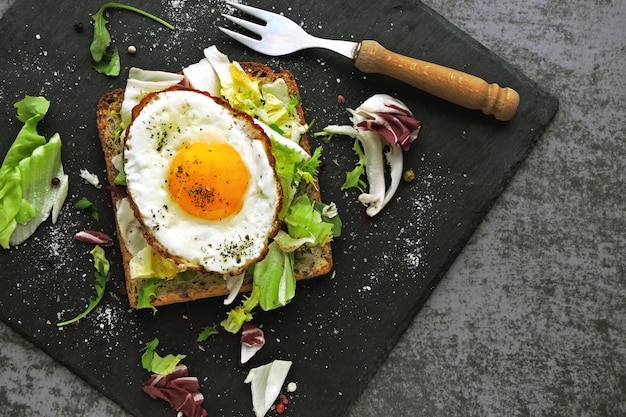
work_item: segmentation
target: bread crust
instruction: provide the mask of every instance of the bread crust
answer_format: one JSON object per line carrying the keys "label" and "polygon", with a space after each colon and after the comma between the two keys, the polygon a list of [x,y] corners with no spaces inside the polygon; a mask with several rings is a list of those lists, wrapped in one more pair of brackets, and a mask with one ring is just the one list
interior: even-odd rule
{"label": "bread crust", "polygon": [[[97,103],[96,116],[98,133],[106,164],[108,181],[114,185],[118,172],[113,163],[113,158],[123,152],[123,143],[116,138],[116,132],[121,122],[120,111],[124,96],[124,89],[118,88],[102,95]],[[230,292],[222,275],[214,273],[198,273],[194,279],[185,281],[175,279],[165,280],[156,290],[151,303],[154,307],[206,298],[226,295]],[[298,253],[294,262],[296,280],[314,278],[330,272],[333,262],[330,242],[320,247],[310,248]],[[293,74],[286,69],[276,73],[266,65],[252,62],[240,62],[241,67],[249,74],[262,82],[272,82],[278,78],[283,78],[293,96],[300,94]],[[124,270],[126,289],[130,306],[136,308],[140,289],[146,281],[145,279],[131,279],[129,264],[132,257],[123,239],[122,231],[116,217],[116,226]],[[316,201],[321,201],[317,177],[313,185],[307,185],[303,191]],[[125,197],[124,190],[112,187],[112,202],[115,211],[119,202]],[[239,292],[248,292],[252,290],[252,279],[247,273]],[[307,136],[303,135],[299,143],[310,155],[310,147]],[[299,103],[294,110],[303,124],[305,120],[302,108]]]}

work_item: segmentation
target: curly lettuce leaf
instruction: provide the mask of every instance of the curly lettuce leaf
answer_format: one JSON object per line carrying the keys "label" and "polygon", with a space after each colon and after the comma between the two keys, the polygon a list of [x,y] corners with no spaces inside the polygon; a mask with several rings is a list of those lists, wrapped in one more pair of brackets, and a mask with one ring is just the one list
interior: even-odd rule
{"label": "curly lettuce leaf", "polygon": [[196,342],[201,342],[205,341],[211,336],[219,333],[218,329],[212,326],[206,326],[202,329],[201,333],[198,336]]}
{"label": "curly lettuce leaf", "polygon": [[280,230],[274,238],[274,242],[278,245],[280,249],[284,252],[290,253],[295,251],[301,247],[302,245],[314,243],[315,239],[313,236],[303,237],[299,238],[295,238],[291,236],[286,232],[284,230]]}
{"label": "curly lettuce leaf", "polygon": [[89,303],[87,309],[70,320],[57,323],[58,328],[76,322],[85,317],[99,304],[103,297],[106,285],[110,278],[110,263],[106,258],[104,250],[99,246],[95,246],[93,250],[89,253],[93,256],[94,265],[96,270],[95,275],[95,294],[89,299]]}
{"label": "curly lettuce leaf", "polygon": [[293,111],[289,112],[295,108],[288,106],[291,100],[288,88],[284,80],[278,77],[274,82],[265,84],[260,87],[264,100],[263,106],[256,114],[264,116],[261,120],[270,125],[274,125],[286,133],[291,130],[291,122],[295,117]]}
{"label": "curly lettuce leaf", "polygon": [[253,317],[252,310],[259,304],[260,296],[260,288],[254,284],[252,291],[249,296],[245,297],[241,305],[231,310],[227,313],[227,318],[219,324],[227,331],[234,334],[241,330],[243,323],[251,321]]}
{"label": "curly lettuce leaf", "polygon": [[114,180],[114,184],[119,185],[126,186],[126,180],[125,171],[123,170],[123,166],[122,169],[119,171]]}
{"label": "curly lettuce leaf", "polygon": [[308,184],[314,184],[318,169],[321,163],[321,157],[322,149],[321,147],[317,147],[311,157],[307,159],[301,160],[296,166],[296,173],[295,177],[304,180]]}
{"label": "curly lettuce leaf", "polygon": [[42,97],[27,96],[13,106],[17,109],[17,117],[24,124],[7,153],[0,168],[0,245],[4,248],[8,248],[10,238],[17,227],[18,221],[24,223],[34,216],[34,211],[32,206],[22,199],[22,173],[19,167],[20,162],[30,157],[34,150],[46,144],[45,138],[37,133],[37,126],[49,109],[50,102]]}
{"label": "curly lettuce leaf", "polygon": [[227,318],[220,323],[225,330],[231,333],[235,334],[240,330],[244,322],[252,321],[252,316],[251,312],[245,310],[243,306],[238,306],[231,310],[227,314]]}
{"label": "curly lettuce leaf", "polygon": [[301,123],[295,109],[299,101],[299,97],[290,94],[289,88],[283,79],[279,78],[269,83],[265,82],[260,83],[258,78],[253,77],[244,71],[238,61],[231,62],[226,55],[220,52],[214,47],[205,49],[205,56],[213,68],[219,80],[221,86],[220,95],[228,101],[231,106],[252,116],[268,126],[272,126],[284,137],[297,143],[302,135],[308,130],[308,126]]}
{"label": "curly lettuce leaf", "polygon": [[156,296],[156,289],[163,285],[164,280],[159,278],[152,278],[144,281],[138,292],[137,299],[137,309],[149,308],[153,310],[153,314],[156,314],[157,308],[151,304],[152,298]]}
{"label": "curly lettuce leaf", "polygon": [[279,141],[278,142],[273,135],[270,136],[272,143],[272,153],[275,159],[276,172],[280,181],[283,192],[283,206],[279,215],[279,219],[283,219],[295,195],[300,179],[297,175],[298,171],[306,173],[305,169],[300,168],[306,158],[302,153],[292,147],[287,146]]}
{"label": "curly lettuce leaf", "polygon": [[362,192],[367,188],[367,182],[363,178],[365,174],[366,164],[365,155],[358,139],[354,141],[353,149],[358,158],[357,162],[354,169],[346,173],[346,179],[344,183],[341,187],[341,190],[344,190],[352,188],[356,188]]}
{"label": "curly lettuce leaf", "polygon": [[232,84],[226,84],[222,83],[222,94],[231,105],[235,108],[245,112],[251,116],[255,116],[259,108],[263,107],[263,99],[258,81],[247,74],[237,62],[230,62],[229,68]]}
{"label": "curly lettuce leaf", "polygon": [[161,255],[153,249],[148,243],[140,250],[134,254],[130,264],[129,265],[131,272],[133,278],[146,278],[169,279],[176,276],[183,271],[182,267]]}
{"label": "curly lettuce leaf", "polygon": [[290,236],[294,238],[314,238],[313,243],[308,243],[309,246],[323,245],[331,241],[333,237],[333,230],[334,226],[332,223],[325,221],[320,212],[315,207],[315,203],[307,195],[303,195],[293,202],[284,221],[287,225],[287,230]]}
{"label": "curly lettuce leaf", "polygon": [[180,354],[175,355],[169,354],[162,358],[156,351],[159,341],[157,337],[146,344],[145,350],[141,358],[142,367],[150,372],[161,375],[166,375],[171,373],[179,362],[187,356]]}

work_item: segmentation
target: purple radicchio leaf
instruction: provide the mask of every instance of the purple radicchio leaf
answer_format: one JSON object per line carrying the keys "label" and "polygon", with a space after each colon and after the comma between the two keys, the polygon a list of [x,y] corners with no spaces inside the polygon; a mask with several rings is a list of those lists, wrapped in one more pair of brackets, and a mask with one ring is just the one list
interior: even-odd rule
{"label": "purple radicchio leaf", "polygon": [[366,131],[375,131],[387,140],[391,145],[396,145],[401,146],[404,151],[408,150],[413,142],[417,137],[422,125],[421,121],[416,120],[411,112],[403,102],[388,95],[384,94],[376,94],[368,99],[356,109],[355,113],[359,114],[363,118],[354,126],[358,129]]}
{"label": "purple radicchio leaf", "polygon": [[106,247],[109,247],[113,245],[113,241],[111,237],[104,233],[99,231],[89,230],[84,230],[75,234],[74,238],[82,242],[95,244]]}
{"label": "purple radicchio leaf", "polygon": [[243,325],[243,329],[241,339],[241,364],[245,364],[264,346],[265,342],[264,332],[256,326],[246,321]]}
{"label": "purple radicchio leaf", "polygon": [[150,378],[144,383],[142,388],[144,392],[154,399],[161,399],[169,403],[169,405],[181,414],[187,417],[207,417],[207,411],[201,406],[204,401],[204,397],[199,391],[200,386],[197,378],[189,375],[188,368],[184,365],[180,364],[175,367],[174,371],[166,375],[152,374]]}

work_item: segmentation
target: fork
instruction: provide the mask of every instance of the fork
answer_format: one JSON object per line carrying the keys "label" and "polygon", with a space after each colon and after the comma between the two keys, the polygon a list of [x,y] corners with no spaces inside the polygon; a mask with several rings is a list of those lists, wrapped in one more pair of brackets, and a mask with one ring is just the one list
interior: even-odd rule
{"label": "fork", "polygon": [[445,100],[472,110],[481,110],[484,114],[493,115],[497,120],[508,121],[514,117],[520,101],[519,94],[511,88],[503,88],[494,83],[490,84],[478,77],[454,69],[402,55],[388,50],[374,40],[365,40],[357,42],[319,38],[309,34],[296,23],[287,17],[261,9],[228,1],[227,4],[248,15],[258,19],[265,24],[261,24],[226,14],[222,14],[227,20],[261,38],[257,39],[220,26],[220,30],[242,44],[260,53],[271,56],[282,56],[301,50],[311,48],[324,48],[338,53],[353,60],[356,68],[365,73],[379,73],[399,80]]}

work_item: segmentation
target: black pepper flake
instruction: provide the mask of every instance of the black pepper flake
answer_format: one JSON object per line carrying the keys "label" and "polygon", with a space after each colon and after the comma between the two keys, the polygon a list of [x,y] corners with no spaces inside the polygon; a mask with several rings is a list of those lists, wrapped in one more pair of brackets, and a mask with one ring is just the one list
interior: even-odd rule
{"label": "black pepper flake", "polygon": [[74,24],[74,30],[79,33],[82,33],[84,30],[84,26],[82,22],[80,21],[75,21]]}
{"label": "black pepper flake", "polygon": [[61,182],[59,178],[58,177],[54,177],[53,179],[52,177],[51,184],[54,186],[58,186],[60,183]]}

